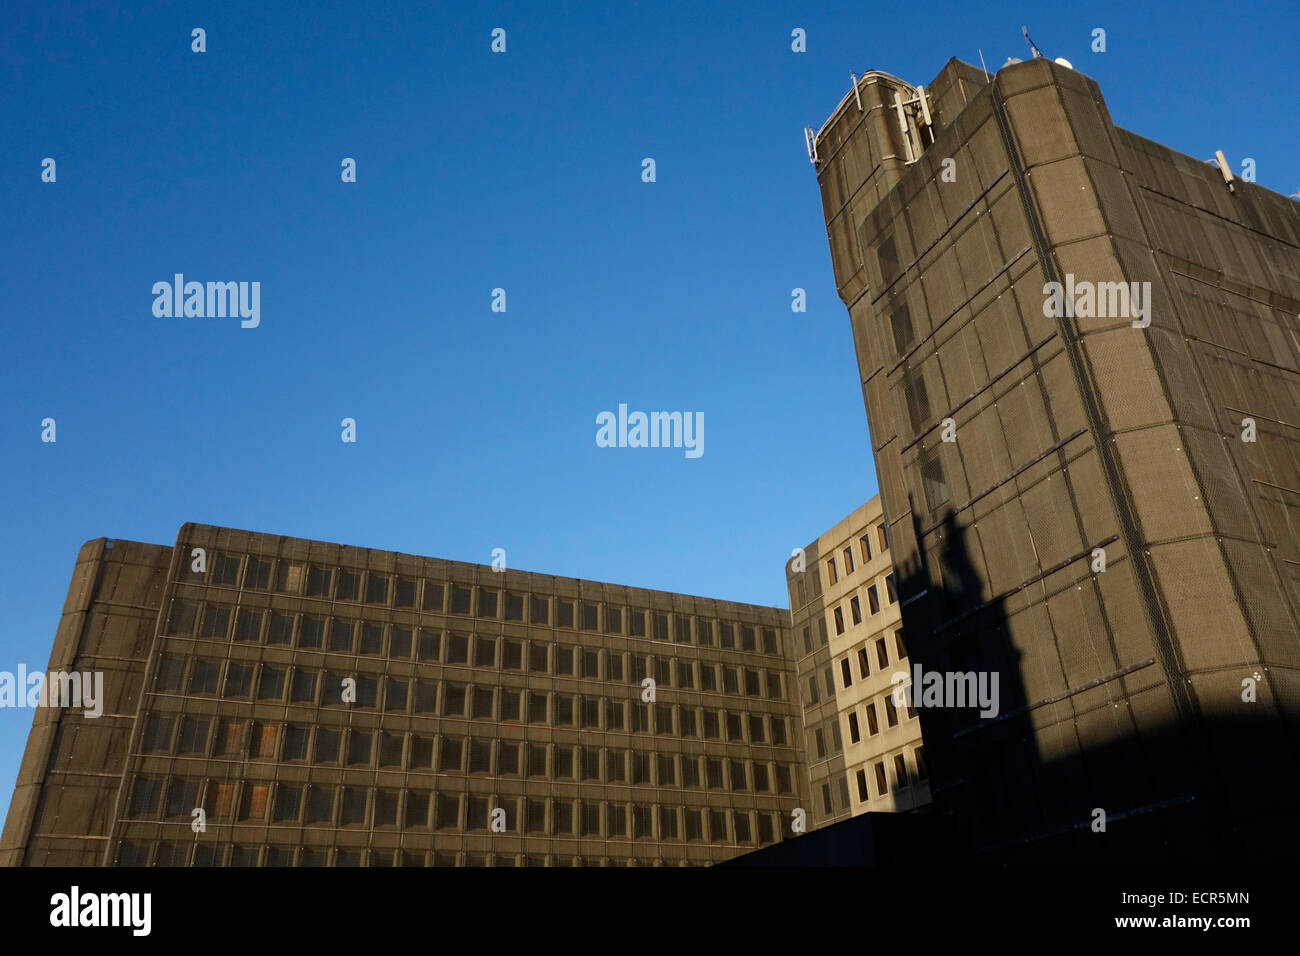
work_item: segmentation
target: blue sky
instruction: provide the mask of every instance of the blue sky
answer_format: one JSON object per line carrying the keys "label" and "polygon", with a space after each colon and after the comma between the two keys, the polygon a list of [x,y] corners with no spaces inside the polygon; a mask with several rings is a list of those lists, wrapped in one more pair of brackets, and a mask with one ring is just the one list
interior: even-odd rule
{"label": "blue sky", "polygon": [[[196,521],[484,563],[502,546],[511,567],[784,606],[784,559],[877,492],[847,315],[835,293],[818,190],[800,130],[821,124],[849,88],[849,74],[876,68],[926,84],[951,55],[995,69],[1009,56],[1027,57],[1021,24],[1049,56],[1064,56],[1099,82],[1116,123],[1193,155],[1255,158],[1259,183],[1287,194],[1300,190],[1293,4],[1263,1],[1237,11],[1207,2],[1027,6],[999,2],[886,8],[858,3],[499,3],[454,10],[427,3],[169,4],[9,2],[0,16],[0,297],[6,346],[0,350],[0,603],[0,670],[44,668],[79,544],[99,536],[171,544],[181,523]],[[179,272],[195,280],[261,282],[261,326],[242,330],[237,319],[154,318],[152,285]],[[595,416],[618,407],[704,413],[704,456],[688,460],[681,449],[598,449]],[[30,710],[0,709],[0,806],[8,799],[31,722]],[[506,29],[507,53],[489,52],[492,28]],[[342,158],[357,159],[357,183],[340,182]],[[792,288],[807,289],[807,313],[791,313]],[[192,28],[206,29],[207,53],[191,53]],[[342,418],[356,419],[357,443],[340,441]],[[57,182],[41,183],[42,158],[57,160]],[[1089,51],[1093,28],[1107,30],[1107,52]],[[57,443],[40,441],[43,418],[57,420]],[[793,28],[807,31],[807,53],[790,51]],[[657,182],[641,182],[642,158],[655,158]],[[491,290],[505,288],[507,312],[491,312]]]}

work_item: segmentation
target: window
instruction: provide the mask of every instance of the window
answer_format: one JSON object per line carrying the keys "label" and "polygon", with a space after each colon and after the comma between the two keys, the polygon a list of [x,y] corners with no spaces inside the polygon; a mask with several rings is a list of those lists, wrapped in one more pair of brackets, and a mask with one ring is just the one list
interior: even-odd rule
{"label": "window", "polygon": [[741,649],[745,651],[753,651],[756,649],[755,640],[755,631],[753,627],[749,625],[742,625],[741,630]]}
{"label": "window", "polygon": [[530,597],[529,606],[530,623],[544,625],[549,624],[549,598],[534,595]]}
{"label": "window", "polygon": [[742,728],[742,715],[738,713],[727,712],[726,719],[727,741],[743,741]]}
{"label": "window", "polygon": [[444,607],[444,586],[440,583],[428,581],[424,582],[422,609],[428,611],[442,612]]}
{"label": "window", "polygon": [[435,662],[440,660],[441,652],[441,633],[427,628],[421,628],[418,635],[417,656],[421,662]]}
{"label": "window", "polygon": [[505,591],[504,610],[504,614],[505,620],[510,621],[522,622],[524,618],[524,599],[523,595],[515,592]]}
{"label": "window", "polygon": [[220,668],[220,662],[200,658],[195,660],[190,680],[190,694],[216,695],[217,685]]}
{"label": "window", "polygon": [[624,702],[617,700],[606,700],[606,730],[613,731],[622,731],[624,728]]}
{"label": "window", "polygon": [[841,660],[841,674],[843,686],[846,688],[850,687],[852,682],[851,677],[851,670],[849,660],[847,657]]}
{"label": "window", "polygon": [[903,639],[903,630],[896,630],[894,635],[897,654],[898,659],[901,661],[907,657],[907,653]]}
{"label": "window", "polygon": [[861,558],[864,563],[870,561],[872,556],[871,551],[870,538],[869,534],[865,534],[860,537],[860,544]]}
{"label": "window", "polygon": [[826,563],[828,583],[831,584],[837,583],[838,577],[834,557],[827,559]]}
{"label": "window", "polygon": [[888,792],[885,768],[883,761],[877,761],[874,766],[878,796],[885,796]]}
{"label": "window", "polygon": [[691,639],[691,626],[689,617],[682,615],[676,615],[674,619],[674,641],[678,643],[690,643]]}
{"label": "window", "polygon": [[744,677],[745,695],[755,697],[759,697],[761,692],[760,683],[760,673],[756,670],[747,668],[744,672]]}
{"label": "window", "polygon": [[748,720],[750,741],[756,743],[766,743],[766,738],[764,720],[762,715],[749,715]]}
{"label": "window", "polygon": [[414,608],[416,604],[416,587],[417,583],[413,578],[397,577],[394,594],[394,605],[399,608]]}
{"label": "window", "polygon": [[477,637],[474,642],[474,652],[473,663],[475,667],[491,668],[495,665],[496,647],[496,641],[491,638]]}
{"label": "window", "polygon": [[506,639],[502,643],[502,658],[501,669],[506,670],[522,670],[522,646],[521,641]]}
{"label": "window", "polygon": [[701,662],[699,665],[699,688],[702,691],[716,691],[718,688],[718,670],[710,663]]}
{"label": "window", "polygon": [[824,814],[829,815],[833,813],[833,808],[831,795],[831,791],[829,783],[824,783],[821,787],[821,793],[823,809]]}
{"label": "window", "polygon": [[874,701],[867,701],[865,704],[868,726],[868,731],[869,735],[876,735],[879,731],[877,717],[874,704]]}
{"label": "window", "polygon": [[355,601],[359,599],[361,574],[356,572],[341,568],[338,573],[338,579],[336,591],[337,600]]}
{"label": "window", "polygon": [[680,735],[684,737],[693,737],[697,736],[695,713],[694,709],[690,707],[683,707],[679,709],[678,719]]}
{"label": "window", "polygon": [[774,716],[770,718],[772,743],[778,745],[785,746],[787,742],[785,718],[783,717]]}
{"label": "window", "polygon": [[712,646],[714,642],[713,629],[713,622],[710,620],[698,618],[696,620],[697,643],[701,646]]}
{"label": "window", "polygon": [[888,654],[885,637],[877,638],[876,645],[877,657],[879,666],[881,669],[888,667]]}
{"label": "window", "polygon": [[273,645],[287,645],[291,644],[294,625],[294,615],[277,612],[270,613],[267,637],[267,643]]}
{"label": "window", "polygon": [[719,622],[719,633],[720,637],[719,646],[724,649],[734,649],[735,645],[734,634],[734,626],[729,622]]}
{"label": "window", "polygon": [[424,791],[411,791],[406,794],[405,815],[404,826],[409,829],[429,829],[430,792]]}
{"label": "window", "polygon": [[529,691],[529,698],[528,722],[534,724],[547,724],[547,708],[548,694],[543,691]]}
{"label": "window", "polygon": [[711,810],[709,812],[709,832],[710,842],[717,843],[726,843],[728,839],[728,833],[726,821],[726,812],[722,810]]}
{"label": "window", "polygon": [[453,632],[448,635],[446,662],[454,664],[469,664],[469,640],[467,635]]}
{"label": "window", "polygon": [[604,614],[604,630],[606,634],[615,635],[622,635],[622,608],[606,606]]}
{"label": "window", "polygon": [[305,824],[329,824],[333,820],[336,792],[333,787],[315,785],[311,785],[308,790]]}
{"label": "window", "polygon": [[881,551],[887,550],[889,546],[887,532],[885,525],[883,524],[877,526],[877,530],[879,545]]}
{"label": "window", "polygon": [[625,764],[624,751],[611,749],[606,751],[606,781],[611,782],[623,782],[625,778]]}
{"label": "window", "polygon": [[537,642],[530,642],[529,649],[529,671],[536,673],[546,673],[548,670],[548,645]]}
{"label": "window", "polygon": [[827,755],[824,732],[820,727],[814,730],[816,749],[818,759],[824,759]]}
{"label": "window", "polygon": [[856,713],[850,713],[848,716],[850,739],[851,743],[858,743],[860,740],[859,724]]}
{"label": "window", "polygon": [[452,582],[450,589],[451,593],[450,604],[450,613],[467,616],[471,614],[471,608],[472,592],[469,588]]}
{"label": "window", "polygon": [[861,611],[860,598],[856,595],[851,598],[850,603],[852,622],[854,625],[862,623],[862,615]]}
{"label": "window", "polygon": [[237,642],[256,642],[260,635],[262,616],[262,611],[242,608],[237,613],[233,640]]}
{"label": "window", "polygon": [[853,558],[853,552],[851,546],[843,549],[844,562],[846,571],[846,574],[851,574],[855,570]]}
{"label": "window", "polygon": [[782,699],[782,683],[780,673],[772,671],[766,671],[766,680],[767,696],[771,699]]}
{"label": "window", "polygon": [[350,652],[353,647],[353,629],[352,622],[346,620],[334,619],[331,624],[327,649],[331,651]]}
{"label": "window", "polygon": [[871,614],[878,614],[880,611],[880,607],[878,593],[876,585],[872,584],[867,588],[868,601]]}
{"label": "window", "polygon": [[843,634],[845,630],[845,626],[842,608],[836,605],[833,612],[834,617],[836,634],[838,635]]}
{"label": "window", "polygon": [[869,795],[866,775],[864,769],[859,769],[856,773],[856,779],[859,802],[867,802],[869,799]]}
{"label": "window", "polygon": [[705,757],[706,781],[706,785],[708,789],[721,789],[723,785],[722,780],[722,764],[720,759]]}
{"label": "window", "polygon": [[487,774],[491,772],[491,759],[492,741],[484,739],[472,739],[469,744],[468,752],[469,756],[469,773],[482,773]]}
{"label": "window", "polygon": [[914,749],[914,757],[916,768],[916,773],[917,779],[922,781],[926,780],[928,775],[924,757],[924,746]]}
{"label": "window", "polygon": [[898,717],[892,694],[889,694],[883,699],[887,722],[888,726],[893,727],[897,725],[898,721]]}
{"label": "window", "polygon": [[644,637],[646,633],[645,611],[641,609],[630,609],[628,615],[629,635],[636,637]]}
{"label": "window", "polygon": [[895,603],[898,601],[895,585],[895,575],[892,573],[886,576],[886,587],[889,603]]}
{"label": "window", "polygon": [[385,688],[384,711],[406,712],[409,693],[409,685],[407,681],[391,677],[387,679]]}
{"label": "window", "polygon": [[657,703],[654,705],[655,715],[655,734],[661,734],[668,735],[673,733],[672,709],[670,705]]}
{"label": "window", "polygon": [[478,592],[478,614],[479,618],[496,619],[498,615],[499,592],[479,587]]}
{"label": "window", "polygon": [[[306,760],[308,754],[309,728],[291,725],[287,725],[285,729],[283,750],[281,758],[283,761]],[[206,738],[206,726],[203,734]]]}
{"label": "window", "polygon": [[664,641],[668,640],[668,619],[667,615],[659,613],[651,613],[652,633],[652,639]]}
{"label": "window", "polygon": [[814,705],[818,703],[820,699],[819,686],[819,681],[815,675],[808,680],[809,693],[809,697],[808,701],[809,705]]}
{"label": "window", "polygon": [[157,715],[150,715],[146,721],[142,750],[146,752],[167,751],[170,747],[173,722],[173,718]]}
{"label": "window", "polygon": [[723,688],[725,693],[732,694],[739,694],[739,674],[737,668],[723,666]]}
{"label": "window", "polygon": [[903,788],[909,786],[909,780],[904,757],[902,753],[894,754],[893,759],[898,788]]}
{"label": "window", "polygon": [[586,602],[581,602],[581,629],[585,631],[594,632],[599,632],[599,606],[595,604]]}
{"label": "window", "polygon": [[659,786],[677,786],[676,762],[674,754],[658,754],[656,760],[658,777],[657,782]]}
{"label": "window", "polygon": [[556,626],[561,628],[574,629],[574,618],[575,610],[574,601],[568,599],[556,598]]}
{"label": "window", "polygon": [[372,572],[367,575],[365,603],[369,604],[386,605],[388,601],[389,580],[387,576]]}
{"label": "window", "polygon": [[689,788],[696,788],[700,787],[699,766],[697,757],[688,755],[682,755],[682,786]]}
{"label": "window", "polygon": [[745,761],[741,760],[729,760],[729,773],[732,792],[746,791],[748,787],[746,772]]}

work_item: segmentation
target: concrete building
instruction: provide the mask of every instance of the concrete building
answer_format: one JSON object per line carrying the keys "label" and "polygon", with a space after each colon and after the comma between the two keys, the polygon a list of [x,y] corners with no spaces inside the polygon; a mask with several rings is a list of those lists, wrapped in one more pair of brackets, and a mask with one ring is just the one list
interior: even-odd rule
{"label": "concrete building", "polygon": [[1276,860],[1296,851],[1300,690],[1300,205],[1114,125],[1096,82],[1074,70],[1037,57],[988,75],[953,59],[924,90],[877,71],[863,75],[808,144],[822,194],[836,284],[849,311],[909,650],[928,670],[1000,676],[1000,712],[984,719],[972,707],[918,707],[936,808],[956,821],[981,860]]}
{"label": "concrete building", "polygon": [[72,707],[38,709],[0,845],[0,863],[11,865],[495,865],[707,865],[790,836],[791,811],[809,803],[786,610],[219,528],[187,523],[171,548],[98,538],[81,548],[50,661],[50,671],[104,672],[106,705],[98,718]]}
{"label": "concrete building", "polygon": [[803,710],[806,752],[811,788],[810,823],[819,827],[859,813],[904,811],[926,806],[930,801],[928,775],[916,708],[896,706],[894,675],[910,671],[880,499],[877,495],[815,540],[787,563],[796,674]]}

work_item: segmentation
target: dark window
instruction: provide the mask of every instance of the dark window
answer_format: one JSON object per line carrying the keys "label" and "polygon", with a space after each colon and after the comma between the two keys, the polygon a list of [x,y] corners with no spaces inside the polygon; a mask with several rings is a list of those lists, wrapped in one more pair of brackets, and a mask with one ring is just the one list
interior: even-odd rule
{"label": "dark window", "polygon": [[890,312],[890,322],[895,348],[896,355],[901,358],[912,344],[914,337],[909,308],[905,299],[900,299],[899,304]]}

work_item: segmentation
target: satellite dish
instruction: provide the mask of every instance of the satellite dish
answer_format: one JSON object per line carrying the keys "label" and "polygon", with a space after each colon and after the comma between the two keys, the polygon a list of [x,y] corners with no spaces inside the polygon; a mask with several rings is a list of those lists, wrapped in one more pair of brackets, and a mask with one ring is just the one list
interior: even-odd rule
{"label": "satellite dish", "polygon": [[1069,61],[1062,57],[1057,57],[1059,58],[1055,58],[1054,62],[1065,67],[1069,69],[1073,69],[1072,65]]}

